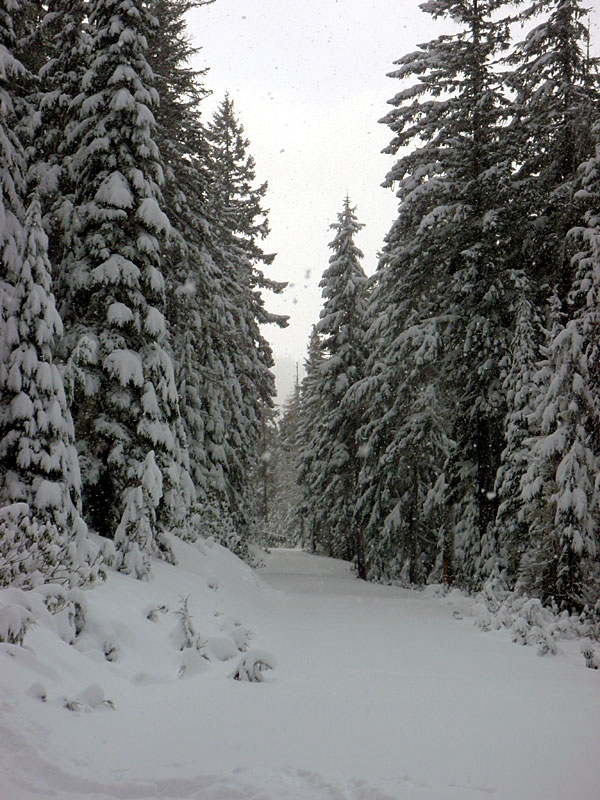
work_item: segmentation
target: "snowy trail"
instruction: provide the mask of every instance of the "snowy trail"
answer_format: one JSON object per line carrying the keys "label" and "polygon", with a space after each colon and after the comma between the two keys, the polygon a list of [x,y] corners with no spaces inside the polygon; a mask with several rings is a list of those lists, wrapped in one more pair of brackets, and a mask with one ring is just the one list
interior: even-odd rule
{"label": "snowy trail", "polygon": [[[51,688],[54,673],[70,684],[100,682],[118,710],[69,713],[49,696],[49,703],[37,704],[23,691],[0,692],[0,800],[150,800],[462,800],[490,797],[505,800],[598,800],[600,782],[600,675],[584,668],[576,643],[555,657],[539,658],[533,648],[513,646],[505,632],[481,633],[470,618],[454,619],[452,605],[424,594],[359,582],[343,562],[288,550],[274,551],[259,574],[264,584],[220,548],[214,563],[182,544],[179,569],[157,563],[154,580],[144,585],[118,576],[90,594],[106,617],[119,619],[112,627],[123,646],[117,663],[77,653],[65,644],[46,665],[35,653],[52,652],[41,631],[31,635],[32,651],[15,653],[22,665],[24,688],[38,672]],[[173,621],[150,624],[139,614],[151,598],[171,600],[185,593],[198,600],[193,613],[206,630],[210,618],[200,619],[201,610],[237,615],[253,630],[252,645],[275,653],[279,665],[260,685],[225,680],[233,662],[206,666],[182,680],[176,678],[177,653],[168,653],[159,638]],[[0,656],[0,690],[6,660]]]}
{"label": "snowy trail", "polygon": [[[492,794],[507,800],[565,800],[570,797],[598,800],[600,776],[595,757],[600,740],[600,687],[596,675],[565,656],[542,659],[532,649],[512,645],[504,632],[482,634],[469,620],[454,620],[449,606],[417,593],[357,581],[344,563],[291,551],[274,552],[263,576],[273,586],[286,591],[281,610],[290,623],[288,639],[279,639],[280,672],[291,672],[304,689],[307,704],[313,696],[315,733],[303,727],[297,736],[311,752],[306,760],[322,769],[335,764],[343,773],[387,777],[401,797],[463,797]],[[323,742],[322,726],[330,730],[330,742]]]}

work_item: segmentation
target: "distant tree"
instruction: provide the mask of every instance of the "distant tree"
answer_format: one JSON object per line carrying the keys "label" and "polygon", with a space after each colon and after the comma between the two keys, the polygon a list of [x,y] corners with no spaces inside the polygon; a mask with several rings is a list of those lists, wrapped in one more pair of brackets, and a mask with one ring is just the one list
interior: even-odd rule
{"label": "distant tree", "polygon": [[311,437],[315,450],[312,460],[311,480],[307,487],[313,504],[321,510],[322,522],[330,538],[332,555],[356,561],[359,577],[365,578],[364,546],[361,529],[354,525],[354,509],[356,497],[356,486],[360,464],[356,437],[360,421],[360,409],[348,400],[348,391],[362,375],[364,313],[367,280],[361,264],[362,255],[354,240],[361,227],[347,197],[337,222],[332,225],[336,235],[329,247],[333,251],[321,280],[323,305],[316,329],[321,337],[321,346],[324,358],[317,375],[311,375],[312,387],[320,405],[319,438]]}
{"label": "distant tree", "polygon": [[317,477],[319,468],[318,453],[322,430],[321,399],[319,389],[322,378],[321,369],[324,359],[321,340],[317,328],[313,326],[309,340],[307,357],[305,363],[305,376],[301,384],[297,434],[298,460],[298,479],[301,489],[301,497],[298,508],[301,523],[301,543],[313,552],[323,552],[332,555],[332,543],[325,526],[326,510],[323,506],[321,495],[313,496],[311,488]]}
{"label": "distant tree", "polygon": [[262,432],[260,442],[260,450],[256,472],[255,503],[259,528],[265,538],[268,537],[274,503],[276,502],[277,482],[276,474],[278,466],[278,434],[276,417],[278,413],[273,409],[269,409],[263,413],[262,422]]}
{"label": "distant tree", "polygon": [[298,430],[301,406],[301,389],[298,377],[293,390],[284,404],[278,417],[271,457],[268,463],[272,481],[271,498],[268,527],[271,544],[282,546],[295,546],[302,540],[302,531],[303,525],[300,513],[301,491],[298,482],[299,455],[298,450]]}

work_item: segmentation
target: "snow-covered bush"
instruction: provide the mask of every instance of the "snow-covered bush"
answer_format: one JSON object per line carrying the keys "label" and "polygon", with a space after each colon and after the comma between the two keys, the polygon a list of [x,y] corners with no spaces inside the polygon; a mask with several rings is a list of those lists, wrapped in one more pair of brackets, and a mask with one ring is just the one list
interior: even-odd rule
{"label": "snow-covered bush", "polygon": [[51,521],[40,521],[30,514],[28,505],[24,503],[14,503],[0,508],[0,587],[12,586],[29,589],[48,582],[73,586],[92,584],[101,574],[102,557],[87,537],[83,528],[70,534],[60,529]]}
{"label": "snow-covered bush", "polygon": [[216,659],[220,661],[226,661],[238,655],[239,650],[236,644],[230,636],[214,636],[207,639],[207,645]]}
{"label": "snow-covered bush", "polygon": [[554,654],[558,652],[557,641],[564,639],[572,639],[586,636],[593,639],[598,639],[599,628],[598,623],[599,608],[587,609],[580,615],[572,615],[566,610],[561,611],[555,606],[545,606],[538,598],[530,598],[520,592],[507,590],[497,576],[489,579],[476,597],[472,610],[475,625],[485,631],[504,628],[510,629],[513,642],[524,645],[535,645],[539,655]]}
{"label": "snow-covered bush", "polygon": [[114,703],[105,697],[105,691],[99,684],[91,684],[78,693],[77,699],[81,705],[89,709],[95,709],[101,706],[103,706],[114,710]]}
{"label": "snow-covered bush", "polygon": [[236,668],[230,677],[236,680],[246,682],[264,682],[264,671],[275,669],[277,663],[274,656],[262,650],[250,650],[242,656]]}
{"label": "snow-covered bush", "polygon": [[183,653],[178,672],[178,677],[188,676],[203,670],[210,659],[207,648],[207,642],[199,635],[194,626],[188,604],[189,597],[180,598],[180,608],[174,613],[178,618],[178,624],[171,635],[171,639],[179,651]]}
{"label": "snow-covered bush", "polygon": [[29,629],[36,624],[33,614],[27,609],[19,605],[8,605],[0,609],[0,642],[23,646],[25,637]]}
{"label": "snow-covered bush", "polygon": [[583,642],[581,648],[581,652],[584,658],[585,662],[585,667],[593,669],[600,669],[600,659],[596,656],[595,651],[590,642]]}
{"label": "snow-covered bush", "polygon": [[144,610],[144,614],[149,621],[153,622],[157,622],[159,618],[159,613],[164,614],[168,613],[169,609],[164,603],[160,605],[153,605],[148,607]]}
{"label": "snow-covered bush", "polygon": [[73,643],[85,629],[87,613],[87,603],[83,591],[76,589],[67,589],[61,586],[49,584],[37,587],[36,591],[43,599],[48,612],[53,616],[55,627],[60,637],[69,644]]}
{"label": "snow-covered bush", "polygon": [[180,598],[180,606],[178,610],[174,612],[178,619],[178,624],[172,634],[172,639],[178,650],[182,651],[189,648],[195,648],[199,649],[200,638],[195,629],[188,606],[189,597],[184,598]]}
{"label": "snow-covered bush", "polygon": [[0,641],[22,645],[27,631],[35,625],[41,625],[49,629],[66,643],[73,644],[84,630],[86,622],[87,606],[85,598],[81,591],[56,584],[42,584],[34,589],[26,591],[13,587],[0,591]]}
{"label": "snow-covered bush", "polygon": [[118,642],[114,637],[110,636],[103,641],[102,648],[105,660],[112,663],[117,661],[120,650],[120,647]]}
{"label": "snow-covered bush", "polygon": [[35,681],[29,688],[26,692],[28,696],[38,700],[45,703],[48,700],[47,691],[42,683]]}
{"label": "snow-covered bush", "polygon": [[581,627],[582,635],[586,636],[596,641],[600,641],[600,599],[592,606],[585,606],[579,617],[579,623]]}

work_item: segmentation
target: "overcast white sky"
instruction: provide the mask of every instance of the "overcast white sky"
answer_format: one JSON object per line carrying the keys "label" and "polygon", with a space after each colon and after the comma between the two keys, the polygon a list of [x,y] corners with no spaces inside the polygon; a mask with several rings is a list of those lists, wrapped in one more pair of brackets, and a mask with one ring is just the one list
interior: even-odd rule
{"label": "overcast white sky", "polygon": [[214,95],[204,105],[207,118],[227,90],[232,96],[257,164],[257,179],[270,183],[266,201],[272,231],[265,249],[278,254],[269,276],[290,283],[283,297],[267,297],[269,309],[291,316],[287,330],[268,329],[276,361],[276,372],[281,403],[293,388],[296,362],[303,363],[311,327],[318,319],[322,301],[318,282],[329,260],[330,224],[335,222],[347,192],[357,209],[357,217],[367,226],[356,239],[365,256],[363,264],[368,274],[376,269],[376,257],[397,210],[394,193],[379,186],[396,159],[380,154],[392,137],[388,127],[377,123],[389,108],[386,101],[398,91],[398,83],[386,77],[395,60],[448,29],[447,23],[435,23],[418,8],[420,0],[219,0],[189,14],[191,37],[202,49],[198,64],[211,68],[205,82]]}

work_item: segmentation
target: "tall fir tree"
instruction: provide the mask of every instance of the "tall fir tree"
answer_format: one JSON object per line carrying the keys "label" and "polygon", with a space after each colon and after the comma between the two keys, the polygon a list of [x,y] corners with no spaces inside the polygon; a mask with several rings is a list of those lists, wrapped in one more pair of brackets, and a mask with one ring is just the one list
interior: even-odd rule
{"label": "tall fir tree", "polygon": [[[225,439],[229,416],[225,401],[232,371],[228,348],[234,328],[226,286],[220,269],[211,255],[208,192],[210,177],[209,146],[200,114],[200,105],[207,92],[203,85],[204,71],[192,68],[190,62],[196,51],[186,36],[185,17],[190,10],[205,3],[200,0],[177,0],[173,2],[158,0],[155,6],[159,24],[152,32],[149,42],[149,55],[162,101],[155,111],[157,123],[156,139],[160,149],[165,176],[163,191],[164,207],[172,223],[169,240],[162,249],[161,263],[165,278],[166,312],[181,408],[181,421],[187,445],[189,471],[193,484],[190,496],[192,503],[192,536],[197,532],[218,536],[221,527],[231,527],[222,519],[227,487],[226,474]],[[226,540],[230,544],[236,536],[230,530]]]}
{"label": "tall fir tree", "polygon": [[531,417],[538,393],[535,377],[537,372],[543,333],[540,314],[532,297],[532,293],[525,280],[523,294],[518,304],[515,327],[512,343],[510,367],[504,382],[507,405],[507,414],[505,422],[505,447],[497,476],[496,485],[499,506],[495,527],[488,535],[496,537],[484,557],[482,568],[484,575],[492,575],[496,569],[509,587],[513,587],[520,574],[521,561],[529,545],[528,525],[521,512],[521,482],[528,467],[528,443],[534,428]]}
{"label": "tall fir tree", "polygon": [[528,24],[540,15],[543,20],[530,30],[525,39],[517,44],[507,60],[513,71],[506,79],[514,95],[511,101],[511,122],[506,131],[506,141],[516,166],[514,202],[520,213],[520,227],[523,232],[523,261],[533,285],[544,288],[537,302],[542,304],[551,288],[556,288],[564,305],[571,290],[573,274],[566,234],[575,223],[573,197],[576,172],[580,163],[592,153],[591,127],[600,109],[600,86],[598,82],[598,59],[591,56],[588,18],[589,10],[581,0],[535,0],[520,12],[521,19]]}
{"label": "tall fir tree", "polygon": [[224,306],[219,323],[229,333],[229,342],[220,337],[216,344],[224,353],[222,362],[225,366],[223,402],[226,410],[226,430],[223,442],[228,504],[239,531],[249,531],[252,522],[247,511],[252,507],[250,477],[256,466],[263,423],[263,410],[271,408],[275,392],[272,350],[259,325],[266,324],[287,325],[287,318],[269,313],[265,308],[262,292],[266,288],[279,294],[286,284],[267,280],[260,266],[270,264],[275,256],[264,254],[260,242],[268,233],[267,215],[261,204],[268,185],[255,186],[255,166],[253,157],[248,153],[249,142],[235,113],[232,100],[227,95],[206,128],[210,150],[210,181],[207,198],[210,211],[209,224],[211,232],[210,253],[220,272]]}
{"label": "tall fir tree", "polygon": [[511,133],[520,143],[515,160],[520,166],[514,178],[522,202],[526,202],[524,260],[534,286],[555,288],[543,359],[536,376],[535,401],[529,420],[533,435],[524,442],[528,468],[522,479],[523,507],[512,528],[529,528],[520,566],[520,585],[544,598],[575,608],[590,599],[588,592],[598,582],[594,575],[597,548],[596,481],[599,451],[596,434],[598,413],[593,375],[595,324],[593,269],[577,247],[578,235],[569,235],[569,228],[581,222],[577,191],[582,185],[577,166],[593,156],[593,123],[599,112],[598,60],[590,56],[589,26],[585,23],[588,11],[579,0],[545,0],[528,5],[522,15],[527,19],[543,14],[543,19],[514,50],[511,85],[515,92],[513,106],[515,113]]}
{"label": "tall fir tree", "polygon": [[2,0],[0,7],[0,211],[0,253],[4,269],[0,278],[4,315],[11,293],[10,286],[7,281],[7,272],[18,270],[22,243],[23,199],[25,188],[25,167],[23,146],[18,135],[18,128],[26,112],[24,83],[26,79],[26,69],[16,56],[18,38],[15,31],[14,18],[19,10],[19,4],[14,0]]}
{"label": "tall fir tree", "polygon": [[287,546],[294,546],[303,540],[302,519],[299,513],[301,491],[298,482],[298,442],[301,406],[301,388],[297,367],[296,381],[292,392],[284,403],[278,423],[277,438],[278,450],[276,496],[271,529],[279,536],[279,540]]}
{"label": "tall fir tree", "polygon": [[548,333],[548,344],[541,350],[544,356],[535,378],[539,388],[533,407],[531,419],[537,433],[526,442],[528,467],[521,481],[523,505],[521,513],[528,526],[528,540],[520,565],[520,584],[523,589],[547,602],[553,601],[572,610],[581,609],[587,600],[585,561],[596,556],[598,516],[595,480],[599,472],[600,460],[592,445],[592,427],[598,425],[597,402],[591,391],[586,341],[583,334],[584,320],[580,317],[566,320],[560,310],[560,297],[554,294],[552,326]]}
{"label": "tall fir tree", "polygon": [[3,310],[2,336],[4,352],[0,364],[0,505],[9,506],[2,521],[0,582],[29,587],[38,580],[55,581],[76,585],[93,580],[97,573],[94,550],[87,538],[87,528],[80,515],[80,476],[73,426],[61,375],[53,359],[56,340],[62,335],[62,326],[51,291],[51,275],[47,252],[47,238],[42,228],[41,210],[38,196],[34,193],[24,221],[22,244],[17,261],[8,272],[10,304]]}
{"label": "tall fir tree", "polygon": [[[400,200],[399,217],[387,237],[369,316],[372,320],[367,346],[370,356],[367,378],[390,396],[386,405],[371,391],[373,408],[367,414],[372,452],[378,451],[369,463],[376,473],[363,475],[366,487],[375,487],[379,468],[400,476],[411,469],[398,432],[409,422],[410,413],[419,414],[419,399],[433,391],[445,424],[441,433],[437,422],[430,429],[433,439],[420,445],[439,458],[419,496],[425,497],[445,470],[449,500],[456,509],[456,572],[464,583],[475,583],[483,539],[496,516],[495,482],[502,446],[502,428],[505,404],[501,383],[506,370],[518,284],[512,248],[502,247],[511,234],[510,216],[503,214],[503,203],[510,195],[511,164],[501,147],[506,105],[496,61],[509,44],[509,20],[501,16],[506,0],[462,1],[434,0],[421,5],[422,10],[455,26],[456,33],[440,36],[399,60],[392,77],[402,80],[417,78],[390,101],[394,108],[384,119],[396,135],[386,152],[394,153],[411,144],[413,149],[401,157],[386,178],[386,186],[395,187]],[[391,485],[383,505],[378,490],[369,502],[361,496],[361,515],[381,530],[402,489]],[[379,512],[368,505],[380,502]]]}
{"label": "tall fir tree", "polygon": [[[59,198],[65,202],[71,197],[73,180],[70,174],[70,161],[73,131],[77,124],[77,115],[74,111],[74,102],[80,91],[82,77],[85,72],[90,43],[85,24],[85,6],[78,0],[50,0],[40,24],[43,42],[49,54],[40,70],[40,83],[36,97],[40,117],[36,140],[35,160],[41,186],[55,199]],[[53,213],[60,219],[60,206],[53,209]],[[65,219],[64,232],[68,229],[69,222]]]}
{"label": "tall fir tree", "polygon": [[332,225],[335,235],[330,245],[332,253],[321,280],[323,305],[316,329],[320,335],[324,359],[314,386],[320,400],[321,418],[319,424],[320,440],[316,443],[315,466],[309,488],[313,501],[323,512],[322,524],[330,537],[332,555],[356,562],[359,577],[366,577],[362,531],[355,523],[355,500],[360,460],[356,436],[360,423],[360,408],[349,400],[349,390],[361,377],[364,357],[363,348],[363,332],[367,279],[361,264],[362,254],[354,240],[361,227],[347,197],[337,222]]}
{"label": "tall fir tree", "polygon": [[94,553],[86,537],[86,529],[79,512],[79,470],[71,417],[67,405],[62,378],[54,362],[55,343],[63,328],[54,303],[47,239],[42,229],[39,199],[34,195],[26,213],[23,205],[27,190],[25,142],[33,114],[28,100],[33,78],[16,56],[23,46],[15,28],[23,23],[23,4],[4,0],[0,8],[0,246],[3,269],[0,284],[0,503],[5,508],[0,525],[1,583],[29,586],[40,580],[53,580],[73,584],[85,583],[95,578]]}
{"label": "tall fir tree", "polygon": [[322,431],[321,400],[319,389],[322,380],[321,369],[324,359],[324,355],[320,335],[314,325],[309,340],[307,357],[305,363],[305,376],[301,385],[297,435],[298,461],[298,481],[301,490],[298,511],[301,523],[301,544],[314,552],[332,554],[331,541],[325,526],[326,510],[323,506],[320,496],[313,497],[311,488],[317,477],[319,467],[317,453]]}
{"label": "tall fir tree", "polygon": [[147,42],[158,22],[144,3],[134,0],[93,0],[87,5],[91,39],[88,67],[77,100],[78,124],[73,133],[76,146],[73,158],[75,212],[78,221],[74,246],[65,252],[61,267],[68,277],[71,300],[65,316],[67,348],[84,377],[75,400],[75,422],[83,469],[84,505],[88,519],[98,531],[115,539],[118,567],[141,578],[149,575],[151,553],[173,558],[164,532],[176,526],[178,504],[182,502],[175,430],[179,416],[178,397],[172,361],[166,345],[167,334],[164,313],[164,280],[161,270],[161,242],[170,230],[169,221],[160,206],[163,171],[154,137],[155,123],[153,112],[159,100],[146,55]]}

